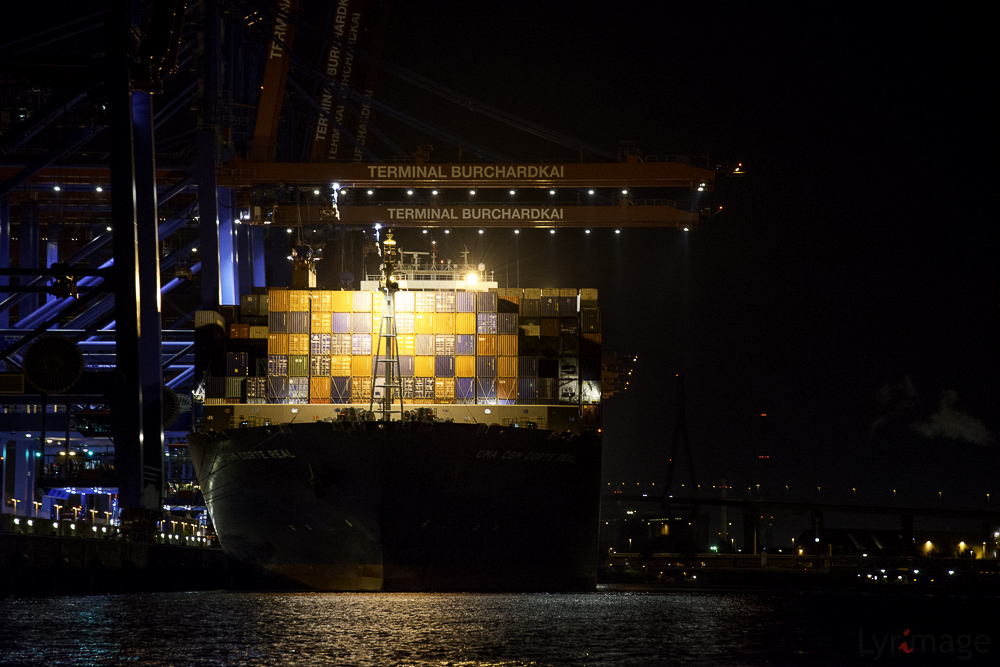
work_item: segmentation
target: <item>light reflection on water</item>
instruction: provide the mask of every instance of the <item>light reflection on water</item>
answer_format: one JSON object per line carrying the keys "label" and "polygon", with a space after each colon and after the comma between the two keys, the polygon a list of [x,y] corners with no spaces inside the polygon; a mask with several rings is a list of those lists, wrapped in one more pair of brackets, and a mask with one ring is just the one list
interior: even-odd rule
{"label": "light reflection on water", "polygon": [[680,665],[825,665],[870,664],[875,657],[859,651],[859,631],[875,636],[900,632],[912,622],[939,633],[977,630],[958,617],[969,610],[968,601],[783,593],[666,592],[662,593],[603,592],[588,594],[315,594],[207,592],[0,600],[0,662],[4,665],[300,665],[505,667],[582,665],[633,666]]}

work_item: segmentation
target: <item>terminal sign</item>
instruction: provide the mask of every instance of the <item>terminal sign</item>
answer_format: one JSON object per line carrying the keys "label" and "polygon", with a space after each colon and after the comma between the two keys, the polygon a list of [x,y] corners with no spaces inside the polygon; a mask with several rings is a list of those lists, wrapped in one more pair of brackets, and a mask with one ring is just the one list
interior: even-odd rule
{"label": "terminal sign", "polygon": [[564,165],[368,165],[370,178],[383,179],[537,179],[564,178]]}

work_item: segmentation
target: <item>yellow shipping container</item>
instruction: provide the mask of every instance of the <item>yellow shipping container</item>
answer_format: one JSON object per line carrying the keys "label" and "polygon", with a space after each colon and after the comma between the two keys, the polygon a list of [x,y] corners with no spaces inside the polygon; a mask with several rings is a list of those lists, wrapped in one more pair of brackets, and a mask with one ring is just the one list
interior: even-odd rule
{"label": "yellow shipping container", "polygon": [[332,299],[330,290],[316,290],[312,292],[312,301],[311,310],[313,313],[320,312],[331,312],[332,308]]}
{"label": "yellow shipping container", "polygon": [[542,295],[542,290],[539,288],[524,288],[523,295],[523,299],[540,299]]}
{"label": "yellow shipping container", "polygon": [[477,355],[484,356],[496,356],[498,344],[496,334],[479,334],[477,337]]}
{"label": "yellow shipping container", "polygon": [[476,356],[455,356],[455,373],[456,377],[475,377],[476,371]]}
{"label": "yellow shipping container", "polygon": [[341,313],[351,312],[352,300],[352,292],[348,291],[331,291],[331,311]]}
{"label": "yellow shipping container", "polygon": [[268,297],[268,308],[270,312],[287,312],[289,309],[289,291],[284,289],[275,289],[273,290],[269,290]]}
{"label": "yellow shipping container", "polygon": [[414,312],[414,292],[406,291],[401,291],[396,293],[394,300],[394,307],[397,312]]}
{"label": "yellow shipping container", "polygon": [[500,356],[498,359],[497,375],[505,377],[513,377],[517,376],[518,356]]}
{"label": "yellow shipping container", "polygon": [[435,333],[434,326],[435,313],[423,312],[419,312],[414,314],[414,332],[418,334],[431,334]]}
{"label": "yellow shipping container", "polygon": [[354,291],[352,294],[352,312],[371,312],[372,306],[372,291]]}
{"label": "yellow shipping container", "polygon": [[353,355],[351,358],[351,376],[365,376],[370,377],[372,373],[372,357],[366,355],[362,356],[358,355]]}
{"label": "yellow shipping container", "polygon": [[397,313],[395,318],[396,332],[401,333],[414,334],[414,313],[410,312],[405,312],[403,313]]}
{"label": "yellow shipping container", "polygon": [[288,355],[306,355],[310,354],[310,334],[288,334]]}
{"label": "yellow shipping container", "polygon": [[352,376],[351,381],[351,401],[357,403],[364,403],[369,401],[371,397],[372,387],[372,378],[370,374],[365,376]]}
{"label": "yellow shipping container", "polygon": [[351,355],[331,355],[331,376],[347,376],[351,375],[352,367]]}
{"label": "yellow shipping container", "polygon": [[476,313],[455,313],[455,334],[476,334]]}
{"label": "yellow shipping container", "polygon": [[414,375],[418,377],[429,377],[434,376],[434,356],[414,356]]}
{"label": "yellow shipping container", "polygon": [[454,395],[455,385],[454,378],[435,378],[435,399],[439,401],[449,401],[454,399]]}
{"label": "yellow shipping container", "polygon": [[267,339],[269,334],[267,326],[263,326],[251,325],[249,331],[249,337],[252,339]]}
{"label": "yellow shipping container", "polygon": [[289,347],[288,334],[273,333],[267,335],[268,343],[268,354],[283,355],[287,355]]}
{"label": "yellow shipping container", "polygon": [[448,334],[455,333],[455,321],[456,323],[455,313],[435,313],[433,324],[434,329],[433,333],[440,334]]}
{"label": "yellow shipping container", "polygon": [[332,312],[312,312],[310,316],[311,324],[311,333],[331,333]]}
{"label": "yellow shipping container", "polygon": [[294,312],[309,312],[311,309],[311,303],[310,292],[307,290],[291,290],[289,293],[289,311]]}
{"label": "yellow shipping container", "polygon": [[578,293],[576,288],[559,288],[559,297],[576,297]]}
{"label": "yellow shipping container", "polygon": [[310,399],[330,399],[330,390],[331,386],[330,377],[311,377],[309,383],[309,391]]}
{"label": "yellow shipping container", "polygon": [[399,334],[396,339],[397,341],[398,355],[409,355],[411,356],[415,354],[415,334]]}
{"label": "yellow shipping container", "polygon": [[499,343],[498,354],[503,355],[516,356],[518,353],[518,349],[517,342],[519,337],[515,334],[503,334],[499,336]]}

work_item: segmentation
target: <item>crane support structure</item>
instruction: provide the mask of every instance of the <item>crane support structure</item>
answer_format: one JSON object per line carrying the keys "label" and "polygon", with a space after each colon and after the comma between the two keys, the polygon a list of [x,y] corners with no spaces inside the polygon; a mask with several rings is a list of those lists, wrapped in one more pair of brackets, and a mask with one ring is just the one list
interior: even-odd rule
{"label": "crane support structure", "polygon": [[318,206],[278,205],[275,209],[272,224],[295,226],[300,220],[303,225],[372,225],[377,224],[402,228],[520,227],[525,228],[587,228],[687,226],[699,222],[699,214],[666,205],[556,205],[534,204],[510,205],[504,204],[460,205],[432,204],[421,205],[403,204],[396,205],[338,206],[339,218],[333,217],[331,209]]}
{"label": "crane support structure", "polygon": [[635,188],[639,187],[711,189],[715,175],[714,171],[698,168],[681,162],[652,162],[533,164],[422,164],[296,163],[251,162],[235,159],[220,168],[219,185],[231,187],[252,187],[278,184],[291,185],[327,185],[338,182],[341,187],[389,188],[412,187],[459,188],[603,187]]}

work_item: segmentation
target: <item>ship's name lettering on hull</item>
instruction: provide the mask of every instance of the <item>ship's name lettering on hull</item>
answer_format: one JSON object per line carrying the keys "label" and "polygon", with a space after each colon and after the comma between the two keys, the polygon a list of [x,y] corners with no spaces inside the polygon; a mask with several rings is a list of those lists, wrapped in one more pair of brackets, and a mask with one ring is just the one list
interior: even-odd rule
{"label": "ship's name lettering on hull", "polygon": [[576,460],[576,454],[559,454],[551,452],[531,452],[507,450],[506,451],[481,449],[476,454],[476,459],[492,459],[514,461],[532,461],[543,462],[574,463]]}
{"label": "ship's name lettering on hull", "polygon": [[564,166],[560,165],[453,165],[449,166],[435,165],[369,165],[370,178],[389,179],[529,179],[564,178]]}
{"label": "ship's name lettering on hull", "polygon": [[388,220],[543,220],[564,220],[564,208],[518,208],[514,207],[480,208],[407,208],[388,208]]}
{"label": "ship's name lettering on hull", "polygon": [[238,460],[267,460],[295,458],[295,455],[284,449],[278,450],[267,450],[236,452],[221,452],[217,458],[224,462]]}

